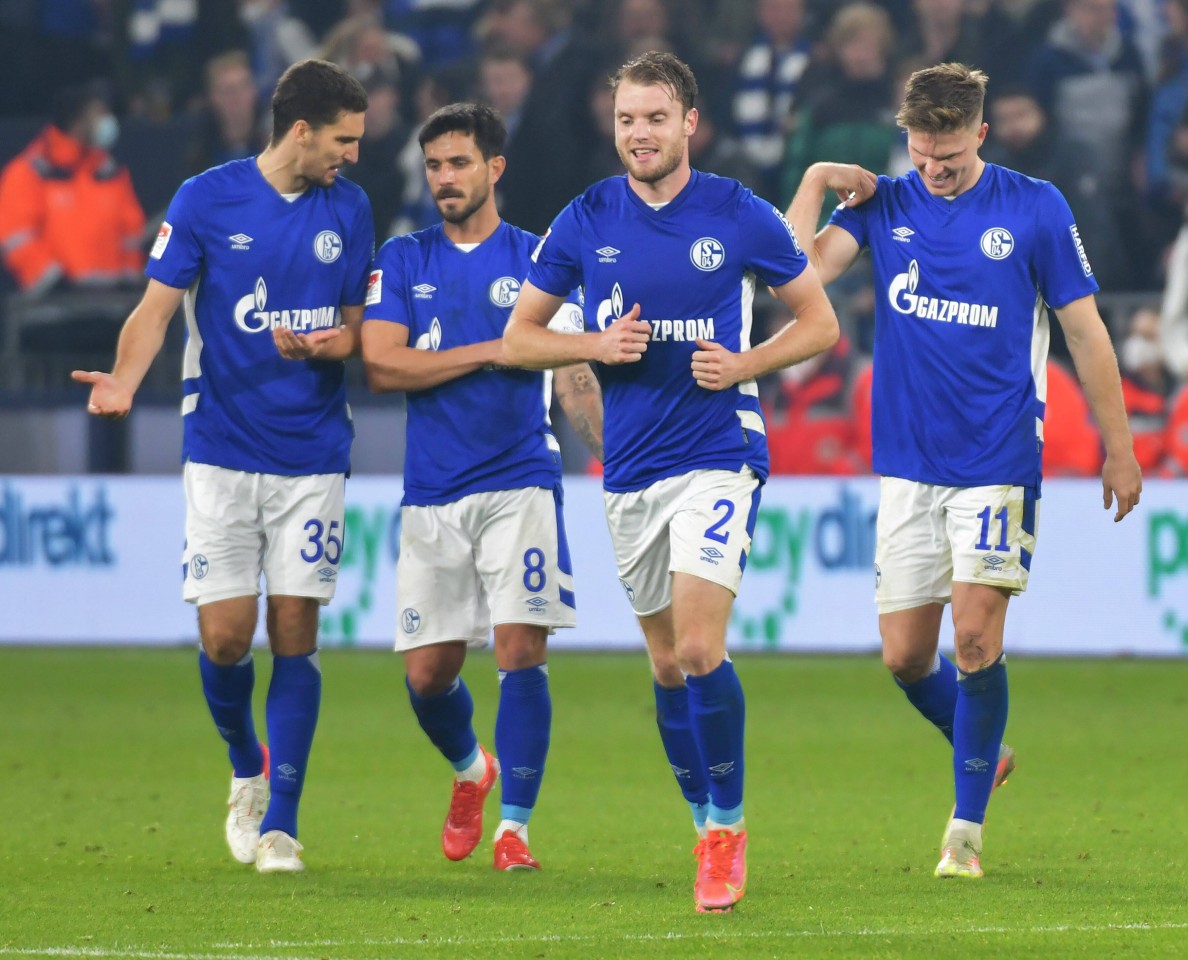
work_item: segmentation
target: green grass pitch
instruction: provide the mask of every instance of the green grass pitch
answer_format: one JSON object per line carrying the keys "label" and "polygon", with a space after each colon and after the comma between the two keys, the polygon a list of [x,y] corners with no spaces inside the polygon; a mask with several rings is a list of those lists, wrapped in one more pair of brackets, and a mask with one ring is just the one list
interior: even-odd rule
{"label": "green grass pitch", "polygon": [[[952,801],[947,744],[910,709],[874,657],[737,656],[748,699],[747,815],[751,838],[749,894],[733,915],[697,915],[692,904],[693,830],[656,736],[645,656],[555,652],[550,662],[555,716],[551,755],[530,837],[540,874],[495,874],[488,839],[468,862],[448,863],[438,847],[451,773],[423,738],[407,705],[397,657],[383,652],[326,650],[324,703],[301,815],[307,874],[262,876],[232,861],[221,837],[228,772],[224,750],[205,713],[192,651],[0,649],[0,957],[131,958],[174,960],[369,958],[1017,958],[1182,958],[1188,955],[1188,896],[1184,827],[1187,802],[1188,662],[1012,660],[1010,742],[1019,750],[1020,768],[990,806],[982,882],[933,879],[939,836]],[[480,738],[490,746],[498,683],[489,654],[467,664]],[[270,666],[265,652],[257,656],[260,710]],[[498,810],[493,797],[487,806],[488,834]]]}

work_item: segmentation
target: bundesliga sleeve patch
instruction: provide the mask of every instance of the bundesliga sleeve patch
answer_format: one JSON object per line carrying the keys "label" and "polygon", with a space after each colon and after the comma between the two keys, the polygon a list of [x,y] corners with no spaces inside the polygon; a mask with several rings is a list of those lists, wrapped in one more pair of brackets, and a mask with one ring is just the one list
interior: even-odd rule
{"label": "bundesliga sleeve patch", "polygon": [[374,305],[381,302],[382,294],[382,270],[374,270],[370,272],[365,302],[366,305]]}
{"label": "bundesliga sleeve patch", "polygon": [[160,227],[154,244],[150,253],[150,257],[159,260],[163,255],[168,245],[173,229],[171,225],[167,221],[163,221]]}

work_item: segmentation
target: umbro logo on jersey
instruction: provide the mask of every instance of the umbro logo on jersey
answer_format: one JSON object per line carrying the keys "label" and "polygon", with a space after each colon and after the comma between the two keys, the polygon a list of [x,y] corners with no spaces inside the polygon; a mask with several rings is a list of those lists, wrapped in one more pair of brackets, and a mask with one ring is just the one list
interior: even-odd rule
{"label": "umbro logo on jersey", "polygon": [[911,228],[904,226],[894,228],[892,231],[894,241],[909,243],[911,238],[915,233]]}
{"label": "umbro logo on jersey", "polygon": [[232,242],[231,249],[238,250],[250,250],[250,245],[253,241],[253,238],[243,233],[238,233],[227,238]]}
{"label": "umbro logo on jersey", "polygon": [[427,283],[423,283],[417,285],[412,288],[414,292],[414,296],[419,299],[429,299],[437,288]]}
{"label": "umbro logo on jersey", "polygon": [[604,263],[617,263],[617,257],[621,251],[609,245],[600,248],[595,251],[599,256],[599,262]]}
{"label": "umbro logo on jersey", "polygon": [[538,596],[525,601],[528,605],[534,608],[538,611],[549,603],[548,601]]}

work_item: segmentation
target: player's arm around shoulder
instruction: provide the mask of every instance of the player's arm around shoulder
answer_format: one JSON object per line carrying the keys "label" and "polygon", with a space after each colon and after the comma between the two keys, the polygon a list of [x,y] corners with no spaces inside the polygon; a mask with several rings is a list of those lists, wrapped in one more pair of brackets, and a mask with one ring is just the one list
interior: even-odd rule
{"label": "player's arm around shoulder", "polygon": [[651,332],[651,325],[640,319],[640,306],[637,302],[630,310],[603,331],[577,334],[559,332],[549,329],[550,322],[563,302],[564,297],[548,293],[525,280],[503,335],[504,352],[508,365],[530,369],[548,369],[585,361],[595,361],[611,365],[638,361],[646,351]]}
{"label": "player's arm around shoulder", "polygon": [[1116,498],[1117,504],[1115,522],[1120,521],[1139,503],[1142,486],[1141,469],[1133,452],[1133,443],[1121,390],[1119,369],[1108,331],[1097,308],[1095,298],[1090,294],[1055,310],[1062,328],[1087,400],[1100,430],[1105,452],[1102,474],[1104,508],[1109,509]]}
{"label": "player's arm around shoulder", "polygon": [[845,272],[857,257],[860,250],[858,243],[847,230],[828,224],[818,233],[816,227],[827,192],[833,191],[843,206],[855,207],[874,197],[878,184],[878,176],[858,165],[820,162],[812,165],[805,173],[786,215],[806,256],[817,271],[822,284],[828,284]]}
{"label": "player's arm around shoulder", "polygon": [[72,380],[92,385],[87,408],[89,413],[111,419],[120,419],[130,412],[134,395],[162,345],[168,325],[186,292],[150,278],[142,298],[126,319],[118,339],[115,362],[111,373],[77,370],[72,372]]}

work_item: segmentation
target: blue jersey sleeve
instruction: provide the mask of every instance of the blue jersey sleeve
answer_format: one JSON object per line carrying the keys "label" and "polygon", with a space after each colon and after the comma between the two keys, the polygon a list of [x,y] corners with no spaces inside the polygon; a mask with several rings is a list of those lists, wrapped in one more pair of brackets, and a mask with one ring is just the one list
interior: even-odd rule
{"label": "blue jersey sleeve", "polygon": [[202,208],[200,200],[200,183],[195,177],[184,182],[172,199],[145,267],[146,276],[177,289],[187,289],[199,275],[203,262],[203,252],[197,235],[196,212]]}
{"label": "blue jersey sleeve", "polygon": [[769,286],[777,287],[792,281],[804,271],[808,262],[795,236],[794,229],[779,210],[768,202],[748,193],[741,204],[739,221],[740,235],[743,245],[743,260],[746,268]]}
{"label": "blue jersey sleeve", "polygon": [[369,283],[369,272],[375,252],[374,241],[374,225],[369,202],[365,194],[360,191],[360,197],[356,209],[350,237],[347,242],[348,269],[346,273],[341,305],[354,306],[364,303]]}
{"label": "blue jersey sleeve", "polygon": [[1037,222],[1035,255],[1033,264],[1037,288],[1050,307],[1058,308],[1098,291],[1099,287],[1094,277],[1069,205],[1057,188],[1050,183],[1044,182],[1035,207]]}
{"label": "blue jersey sleeve", "polygon": [[869,235],[868,226],[871,216],[891,190],[892,179],[886,176],[879,176],[875,194],[864,203],[855,207],[847,207],[839,203],[830,216],[828,223],[843,228],[853,236],[861,249],[869,246]]}
{"label": "blue jersey sleeve", "polygon": [[377,254],[368,284],[364,320],[382,320],[411,326],[407,311],[407,302],[405,297],[404,260],[403,244],[400,238],[393,238],[386,241]]}
{"label": "blue jersey sleeve", "polygon": [[545,292],[557,296],[566,297],[583,282],[580,249],[581,228],[575,199],[558,215],[532,255],[527,277],[528,281]]}

